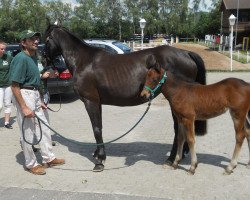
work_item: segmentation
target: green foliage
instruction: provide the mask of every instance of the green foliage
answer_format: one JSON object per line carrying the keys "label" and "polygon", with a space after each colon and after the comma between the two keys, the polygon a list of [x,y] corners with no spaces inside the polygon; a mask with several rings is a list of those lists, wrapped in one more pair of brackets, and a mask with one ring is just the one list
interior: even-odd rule
{"label": "green foliage", "polygon": [[120,40],[127,39],[134,33],[141,33],[139,22],[140,18],[145,18],[147,22],[144,32],[147,35],[152,35],[156,33],[162,33],[170,35],[177,35],[181,37],[198,37],[203,38],[205,34],[215,34],[219,32],[220,22],[220,14],[219,10],[220,0],[213,0],[215,8],[208,13],[198,11],[201,5],[205,6],[205,0],[193,0],[192,8],[190,8],[190,0],[112,0],[77,0],[78,6],[74,7],[70,4],[59,0],[52,1],[32,0],[0,0],[0,37],[7,42],[18,42],[18,36],[24,29],[31,29],[43,33],[47,27],[46,22],[46,17],[49,17],[52,23],[59,19],[64,25],[81,38],[112,38]]}

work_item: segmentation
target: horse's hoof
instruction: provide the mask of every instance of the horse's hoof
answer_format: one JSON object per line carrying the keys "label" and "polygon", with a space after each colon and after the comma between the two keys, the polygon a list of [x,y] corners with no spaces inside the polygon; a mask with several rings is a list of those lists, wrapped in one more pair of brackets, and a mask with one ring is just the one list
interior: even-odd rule
{"label": "horse's hoof", "polygon": [[93,172],[100,172],[104,170],[104,165],[102,164],[96,164],[94,168],[93,167]]}
{"label": "horse's hoof", "polygon": [[173,170],[176,170],[178,168],[178,164],[173,164],[172,167]]}
{"label": "horse's hoof", "polygon": [[164,164],[165,165],[172,166],[173,162],[171,160],[167,159]]}
{"label": "horse's hoof", "polygon": [[189,171],[188,169],[188,175],[194,175],[195,174],[195,170],[190,169]]}

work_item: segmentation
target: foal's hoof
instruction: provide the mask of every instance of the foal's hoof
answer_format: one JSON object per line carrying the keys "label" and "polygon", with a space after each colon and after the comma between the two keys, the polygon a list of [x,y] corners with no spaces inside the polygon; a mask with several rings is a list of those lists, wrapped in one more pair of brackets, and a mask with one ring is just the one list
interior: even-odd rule
{"label": "foal's hoof", "polygon": [[93,172],[100,172],[104,170],[104,165],[102,164],[96,164],[94,168],[93,167]]}
{"label": "foal's hoof", "polygon": [[222,174],[225,175],[229,175],[233,173],[233,170],[225,169],[224,173]]}

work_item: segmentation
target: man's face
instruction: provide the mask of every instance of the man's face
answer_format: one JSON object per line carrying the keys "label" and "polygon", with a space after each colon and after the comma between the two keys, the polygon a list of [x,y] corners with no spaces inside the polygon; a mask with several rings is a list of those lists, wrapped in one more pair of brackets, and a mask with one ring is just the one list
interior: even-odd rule
{"label": "man's face", "polygon": [[2,57],[5,51],[6,47],[6,45],[2,44],[0,44],[0,57]]}
{"label": "man's face", "polygon": [[36,51],[38,49],[38,45],[40,40],[38,36],[33,36],[33,37],[25,39],[25,40],[21,42],[22,44],[22,46],[24,46],[26,50],[31,51]]}

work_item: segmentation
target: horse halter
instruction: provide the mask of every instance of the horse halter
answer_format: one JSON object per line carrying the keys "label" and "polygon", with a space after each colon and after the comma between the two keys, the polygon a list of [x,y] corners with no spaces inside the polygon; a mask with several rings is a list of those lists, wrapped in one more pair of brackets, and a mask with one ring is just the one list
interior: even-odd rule
{"label": "horse halter", "polygon": [[157,90],[164,84],[167,78],[167,74],[165,70],[163,77],[162,78],[156,86],[152,89],[150,87],[146,86],[143,87],[147,90],[151,93],[151,98],[154,98],[154,95]]}

